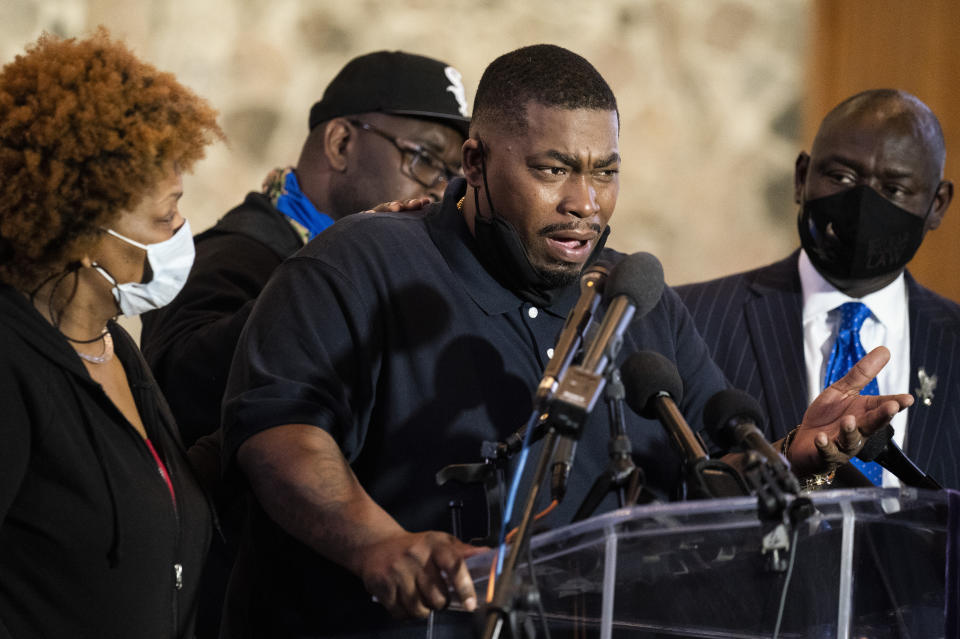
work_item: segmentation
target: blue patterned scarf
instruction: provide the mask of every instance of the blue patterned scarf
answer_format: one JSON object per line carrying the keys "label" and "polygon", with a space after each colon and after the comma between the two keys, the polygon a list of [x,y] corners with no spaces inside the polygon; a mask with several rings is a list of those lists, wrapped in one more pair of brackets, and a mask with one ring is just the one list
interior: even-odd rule
{"label": "blue patterned scarf", "polygon": [[334,220],[329,216],[317,210],[313,203],[304,195],[299,186],[295,173],[291,167],[283,169],[276,169],[269,174],[264,183],[264,191],[270,198],[274,206],[287,217],[304,227],[308,234],[308,239],[312,239],[320,233],[334,224]]}

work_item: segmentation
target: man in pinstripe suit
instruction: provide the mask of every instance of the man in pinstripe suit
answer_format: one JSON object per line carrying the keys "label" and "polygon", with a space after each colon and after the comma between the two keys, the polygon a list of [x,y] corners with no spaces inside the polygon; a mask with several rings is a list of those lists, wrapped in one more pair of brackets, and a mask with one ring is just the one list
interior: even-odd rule
{"label": "man in pinstripe suit", "polygon": [[[862,302],[871,310],[859,333],[866,351],[883,344],[892,352],[891,362],[877,378],[880,393],[909,392],[916,398],[913,407],[894,418],[895,439],[915,462],[946,487],[960,488],[960,411],[960,306],[919,285],[905,269],[927,231],[938,227],[953,195],[953,183],[943,180],[944,144],[940,124],[928,107],[912,95],[892,90],[873,90],[854,95],[833,109],[821,124],[810,153],[800,152],[795,167],[795,200],[800,206],[799,226],[802,248],[781,261],[755,270],[678,288],[713,356],[732,384],[762,400],[768,414],[767,435],[776,440],[798,425],[806,407],[824,385],[826,364],[839,327],[838,306],[849,301]],[[889,473],[883,473],[885,486],[895,482]]]}

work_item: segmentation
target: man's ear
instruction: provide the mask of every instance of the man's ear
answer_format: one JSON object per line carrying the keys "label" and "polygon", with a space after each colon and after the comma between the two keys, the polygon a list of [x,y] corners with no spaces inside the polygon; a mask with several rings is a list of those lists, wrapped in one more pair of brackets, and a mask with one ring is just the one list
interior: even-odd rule
{"label": "man's ear", "polygon": [[795,163],[794,182],[794,198],[796,205],[802,202],[804,188],[808,173],[810,161],[810,156],[805,151],[801,151],[797,158]]}
{"label": "man's ear", "polygon": [[948,180],[944,180],[938,185],[932,207],[926,223],[926,230],[932,230],[939,227],[952,199],[953,193],[953,183]]}
{"label": "man's ear", "polygon": [[475,188],[479,188],[482,184],[483,180],[483,154],[485,150],[481,142],[478,138],[467,138],[461,148],[463,173],[468,185]]}
{"label": "man's ear", "polygon": [[326,123],[323,135],[323,146],[324,154],[332,170],[339,172],[346,171],[348,164],[348,158],[351,144],[354,138],[354,132],[348,121],[343,118],[334,118]]}

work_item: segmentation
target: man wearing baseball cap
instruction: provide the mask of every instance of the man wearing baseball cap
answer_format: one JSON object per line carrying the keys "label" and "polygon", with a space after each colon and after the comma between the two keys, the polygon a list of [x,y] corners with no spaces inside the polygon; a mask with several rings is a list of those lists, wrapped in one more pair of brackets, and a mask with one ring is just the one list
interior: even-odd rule
{"label": "man wearing baseball cap", "polygon": [[[338,73],[309,113],[309,133],[296,166],[275,169],[267,176],[261,192],[252,192],[212,227],[195,237],[196,259],[185,286],[173,302],[161,310],[143,315],[142,350],[170,405],[186,447],[219,428],[221,402],[235,346],[255,300],[277,266],[341,217],[393,200],[403,201],[426,197],[439,201],[449,179],[460,174],[460,149],[468,132],[469,114],[459,71],[442,61],[402,52],[379,51],[354,58]],[[197,629],[197,639],[217,637],[224,586],[234,552],[215,540],[204,578]],[[212,483],[219,477],[219,432],[191,450],[191,457]]]}
{"label": "man wearing baseball cap", "polygon": [[387,201],[428,197],[439,201],[448,180],[460,172],[460,150],[470,122],[460,72],[441,61],[398,51],[380,51],[354,58],[339,72],[310,111],[308,135],[296,167],[277,168],[268,175],[261,192],[252,192],[213,227],[196,236],[196,260],[186,285],[176,299],[164,309],[143,315],[142,349],[172,409],[186,447],[218,428],[222,396],[234,348],[251,306],[276,266],[340,218]]}

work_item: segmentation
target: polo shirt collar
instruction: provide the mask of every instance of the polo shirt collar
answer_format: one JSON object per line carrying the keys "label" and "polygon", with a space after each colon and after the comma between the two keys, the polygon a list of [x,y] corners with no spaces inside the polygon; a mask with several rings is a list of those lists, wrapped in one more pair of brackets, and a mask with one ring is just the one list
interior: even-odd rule
{"label": "polo shirt collar", "polygon": [[[519,309],[524,305],[524,301],[511,291],[501,285],[483,266],[477,256],[476,240],[469,230],[462,213],[457,207],[457,202],[465,195],[467,188],[466,179],[456,177],[448,185],[438,209],[426,217],[426,225],[432,240],[439,250],[453,273],[459,279],[467,293],[488,315],[502,314]],[[578,282],[566,287],[556,295],[552,304],[542,310],[559,317],[565,317],[574,306],[579,296]]]}

